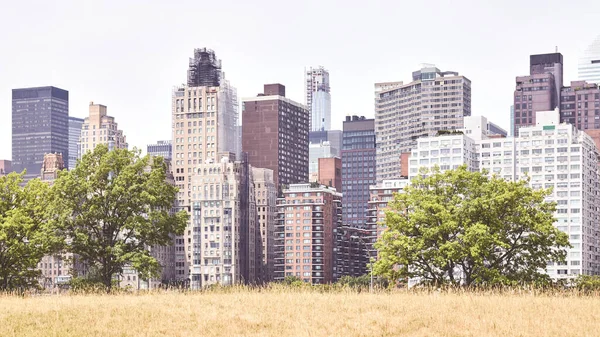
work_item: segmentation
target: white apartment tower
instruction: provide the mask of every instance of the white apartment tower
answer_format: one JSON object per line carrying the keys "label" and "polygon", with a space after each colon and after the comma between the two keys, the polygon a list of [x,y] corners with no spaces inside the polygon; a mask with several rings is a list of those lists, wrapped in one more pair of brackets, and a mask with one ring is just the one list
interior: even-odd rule
{"label": "white apartment tower", "polygon": [[437,165],[443,170],[455,168],[463,163],[473,170],[487,169],[490,175],[496,175],[511,181],[529,177],[531,187],[535,189],[553,188],[552,194],[547,200],[557,202],[556,220],[555,227],[568,234],[572,248],[568,249],[566,261],[558,261],[548,264],[547,273],[553,278],[558,279],[575,277],[580,274],[591,275],[600,275],[599,233],[598,190],[600,186],[598,163],[600,154],[590,136],[568,124],[560,124],[558,111],[537,112],[535,126],[521,128],[517,138],[495,138],[481,133],[479,129],[465,129],[463,134],[450,134],[419,139],[418,144],[412,152],[409,165],[411,179],[422,166],[430,168]]}
{"label": "white apartment tower", "polygon": [[423,65],[421,69],[412,73],[412,82],[405,84],[401,82],[375,83],[375,126],[377,149],[377,157],[376,178],[379,183],[385,180],[401,178],[401,167],[400,158],[402,153],[409,152],[415,147],[418,138],[434,136],[440,130],[454,130],[463,128],[463,117],[471,115],[471,81],[455,72],[443,72],[432,65]]}
{"label": "white apartment tower", "polygon": [[[191,214],[194,200],[192,190],[192,178],[204,171],[199,165],[219,165],[218,153],[227,153],[228,161],[233,163],[239,154],[240,142],[238,123],[238,106],[236,89],[229,84],[221,70],[221,61],[216,58],[214,51],[203,48],[194,50],[194,57],[190,58],[187,79],[187,84],[174,88],[172,95],[172,164],[175,181],[180,190],[177,197],[177,207],[187,210]],[[193,234],[192,217],[184,234],[176,239],[176,277],[182,281],[191,281],[193,254],[193,238],[197,233]],[[228,176],[222,174],[221,179]]]}
{"label": "white apartment tower", "polygon": [[305,104],[308,108],[310,112],[310,131],[326,131],[331,129],[331,100],[329,78],[329,73],[324,67],[320,66],[312,69],[312,67],[305,71],[305,89],[306,99]]}
{"label": "white apartment tower", "polygon": [[88,151],[93,151],[96,146],[100,144],[104,144],[108,146],[109,150],[120,148],[124,149],[129,148],[122,130],[119,130],[114,117],[107,115],[107,107],[103,105],[90,102],[89,107],[89,116],[85,118],[81,127],[81,134],[78,149],[78,158],[80,158]]}
{"label": "white apartment tower", "polygon": [[586,81],[592,83],[600,84],[600,34],[585,50],[582,56],[580,57],[578,67],[578,79]]}

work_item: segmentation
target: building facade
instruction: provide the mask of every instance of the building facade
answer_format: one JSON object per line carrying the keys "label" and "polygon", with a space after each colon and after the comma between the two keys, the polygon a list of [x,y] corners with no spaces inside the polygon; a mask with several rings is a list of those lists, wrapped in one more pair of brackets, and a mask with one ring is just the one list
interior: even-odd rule
{"label": "building facade", "polygon": [[309,119],[308,111],[304,106],[285,97],[285,87],[280,84],[264,85],[264,92],[256,97],[243,99],[242,151],[248,153],[249,163],[254,167],[266,168],[273,170],[276,186],[294,184],[308,181],[309,155],[309,141],[308,137]]}
{"label": "building facade", "polygon": [[278,213],[275,231],[275,280],[282,280],[287,276],[295,276],[310,284],[322,284],[334,282],[335,240],[336,229],[341,226],[341,203],[342,195],[333,189],[317,184],[293,184],[282,191],[282,195],[277,202]]}
{"label": "building facade", "polygon": [[70,116],[68,120],[69,126],[69,156],[67,162],[67,169],[71,170],[75,168],[77,163],[79,148],[79,143],[81,134],[82,126],[85,120],[80,118]]}
{"label": "building facade", "polygon": [[569,123],[584,131],[592,137],[598,147],[600,144],[600,89],[596,83],[589,83],[585,81],[572,81],[570,86],[563,87],[561,91],[560,119],[562,123]]}
{"label": "building facade", "polygon": [[516,88],[514,94],[514,134],[518,136],[519,128],[536,125],[536,112],[553,110],[560,105],[560,91],[563,85],[563,56],[559,53],[530,55],[530,74],[526,76],[518,76],[516,79]]}
{"label": "building facade", "polygon": [[585,50],[583,54],[579,59],[578,70],[578,79],[586,81],[590,83],[600,84],[600,34]]}
{"label": "building facade", "polygon": [[252,171],[258,219],[258,226],[260,233],[260,246],[262,249],[261,257],[262,261],[262,269],[259,276],[259,282],[269,282],[273,280],[274,274],[275,249],[274,242],[275,236],[274,232],[275,228],[275,220],[277,213],[277,192],[275,185],[273,171],[268,169],[258,168],[253,167]]}
{"label": "building facade", "polygon": [[12,169],[19,173],[27,169],[24,179],[27,181],[38,176],[44,157],[45,153],[60,153],[67,159],[69,155],[69,126],[68,117],[69,96],[68,91],[54,87],[38,87],[34,88],[12,89]]}
{"label": "building facade", "polygon": [[8,174],[12,172],[11,160],[0,160],[0,177]]}
{"label": "building facade", "polygon": [[[177,197],[177,207],[193,214],[192,179],[199,174],[199,164],[218,164],[217,153],[235,153],[239,146],[239,136],[237,132],[238,118],[237,91],[225,78],[221,68],[221,61],[217,59],[214,51],[204,48],[194,49],[194,55],[189,61],[187,84],[173,89],[172,96],[172,163],[175,182],[179,190]],[[190,220],[183,236],[176,238],[176,276],[179,280],[187,282],[191,280],[193,260],[192,256],[194,252],[192,242],[193,237],[200,234],[192,232],[194,226]],[[230,269],[227,273],[229,279],[233,280],[233,273]],[[235,156],[230,156],[230,161],[235,162]],[[213,283],[216,274],[213,269]],[[196,275],[201,275],[199,271]]]}
{"label": "building facade", "polygon": [[305,103],[309,110],[310,120],[309,130],[314,131],[326,131],[331,129],[331,100],[329,78],[329,73],[323,66],[313,68],[309,68],[305,73],[305,90],[306,98]]}
{"label": "building facade", "polygon": [[374,248],[374,244],[382,235],[386,228],[385,225],[385,211],[389,209],[388,203],[393,200],[396,193],[402,193],[409,182],[408,178],[393,180],[386,180],[376,185],[370,186],[370,198],[368,202],[367,219],[366,227],[367,233],[367,246],[366,248],[370,257],[377,258],[378,254],[376,249]]}
{"label": "building facade", "polygon": [[309,175],[314,176],[318,175],[318,164],[319,158],[324,158],[341,157],[342,131],[338,130],[330,130],[326,131],[313,131],[309,132]]}
{"label": "building facade", "polygon": [[159,141],[155,144],[148,144],[147,147],[147,153],[152,156],[160,156],[168,160],[172,160],[172,144],[171,140],[161,140],[163,141]]}
{"label": "building facade", "polygon": [[402,153],[410,151],[415,145],[418,138],[433,136],[440,130],[454,130],[463,128],[463,117],[471,114],[471,81],[455,72],[443,72],[432,65],[423,65],[420,70],[413,72],[413,81],[407,84],[400,82],[375,83],[375,128],[377,148],[377,164],[376,177],[378,182],[388,179],[398,179],[401,175],[400,157]]}
{"label": "building facade", "polygon": [[[600,275],[598,244],[600,232],[598,223],[599,215],[597,206],[599,200],[596,191],[600,182],[598,168],[600,154],[591,137],[585,133],[568,124],[560,123],[559,111],[537,112],[535,126],[521,128],[517,138],[490,138],[476,132],[459,135],[449,135],[420,139],[417,147],[412,153],[410,165],[411,176],[416,174],[421,167],[430,168],[437,165],[443,170],[453,168],[465,163],[472,171],[486,169],[490,175],[496,175],[510,181],[515,181],[526,177],[530,177],[530,186],[535,189],[552,188],[552,195],[546,199],[557,203],[555,227],[568,234],[572,248],[568,249],[566,261],[554,261],[547,266],[547,273],[555,279],[575,277],[580,274],[591,275]],[[442,161],[451,155],[450,163]]]}
{"label": "building facade", "polygon": [[370,230],[347,226],[340,226],[336,229],[335,236],[335,242],[336,244],[334,262],[334,278],[336,281],[345,276],[358,277],[367,274],[370,270],[366,269],[370,261],[369,248],[373,246],[370,242]]}
{"label": "building facade", "polygon": [[114,117],[107,115],[107,107],[103,105],[90,102],[89,109],[89,116],[85,118],[81,128],[81,133],[79,145],[79,153],[78,157],[81,158],[87,151],[93,151],[96,146],[100,144],[106,145],[109,150],[116,149],[127,149],[128,145],[123,131],[119,129]]}
{"label": "building facade", "polygon": [[341,152],[342,166],[342,192],[344,196],[343,203],[343,224],[346,226],[365,228],[367,219],[366,209],[369,198],[369,186],[376,184],[376,148],[375,123],[374,119],[367,119],[361,116],[348,116],[343,124],[343,143]]}

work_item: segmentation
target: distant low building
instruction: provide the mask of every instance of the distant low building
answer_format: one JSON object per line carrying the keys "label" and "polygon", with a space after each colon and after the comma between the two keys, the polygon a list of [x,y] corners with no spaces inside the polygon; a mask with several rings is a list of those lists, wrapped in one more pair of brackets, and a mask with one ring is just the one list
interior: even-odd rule
{"label": "distant low building", "polygon": [[0,160],[0,177],[8,174],[12,172],[11,161],[9,160]]}
{"label": "distant low building", "polygon": [[172,144],[171,140],[161,140],[163,141],[159,141],[155,144],[148,144],[147,147],[147,154],[153,156],[161,156],[166,159],[171,160],[172,156]]}

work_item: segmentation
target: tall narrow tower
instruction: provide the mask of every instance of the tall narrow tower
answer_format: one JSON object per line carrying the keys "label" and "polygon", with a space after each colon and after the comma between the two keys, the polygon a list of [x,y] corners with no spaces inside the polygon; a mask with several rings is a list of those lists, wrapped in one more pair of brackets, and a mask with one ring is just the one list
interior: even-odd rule
{"label": "tall narrow tower", "polygon": [[[240,157],[239,151],[241,147],[239,134],[237,92],[226,79],[221,69],[221,61],[216,58],[214,51],[204,48],[194,50],[194,56],[190,58],[187,74],[187,84],[174,88],[172,95],[172,163],[175,182],[179,189],[177,200],[177,207],[186,210],[191,214],[190,221],[183,236],[176,238],[175,270],[177,279],[201,286],[210,283],[236,282],[236,270],[229,266],[225,272],[224,262],[232,263],[233,255],[222,256],[225,245],[229,249],[226,254],[231,254],[231,241],[236,238],[231,232],[239,212],[235,212],[236,202],[223,202],[222,197],[237,196],[239,187],[228,187],[238,182],[223,183],[224,179],[240,180],[247,177],[233,176],[233,169],[228,163],[233,162]],[[214,242],[202,241],[203,234],[213,238]],[[205,270],[201,267],[206,262],[215,265]],[[227,218],[234,222],[229,225],[223,223]],[[213,247],[204,251],[204,243]],[[206,179],[211,179],[211,184],[204,184]],[[202,218],[205,209],[208,213],[206,218]],[[202,257],[212,253],[210,259]],[[205,224],[208,231],[213,233],[205,233]],[[216,269],[217,259],[220,265]],[[202,189],[202,193],[194,189]]]}
{"label": "tall narrow tower", "polygon": [[331,101],[329,77],[329,72],[323,67],[321,66],[316,68],[309,68],[305,74],[305,81],[306,105],[310,113],[310,131],[325,131],[331,129]]}

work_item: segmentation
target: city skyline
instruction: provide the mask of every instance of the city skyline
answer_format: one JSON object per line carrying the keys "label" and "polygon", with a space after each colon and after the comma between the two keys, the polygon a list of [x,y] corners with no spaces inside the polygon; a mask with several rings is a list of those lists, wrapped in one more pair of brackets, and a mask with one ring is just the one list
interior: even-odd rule
{"label": "city skyline", "polygon": [[[314,30],[322,31],[323,27],[305,27],[300,19],[277,19],[281,30],[266,36],[273,22],[261,22],[260,18],[272,17],[274,9],[261,14],[259,7],[274,8],[265,0],[263,6],[238,5],[233,9],[221,4],[188,4],[186,12],[172,15],[176,9],[163,4],[150,2],[140,11],[138,6],[110,2],[94,5],[71,2],[35,4],[27,25],[18,22],[12,12],[24,12],[24,4],[12,3],[3,12],[8,16],[0,22],[0,28],[18,32],[1,39],[14,51],[0,56],[0,104],[3,121],[0,125],[0,159],[12,159],[10,144],[10,89],[52,85],[70,91],[69,115],[82,118],[86,115],[87,102],[94,100],[113,107],[121,128],[127,132],[130,146],[141,148],[160,139],[168,139],[171,130],[163,126],[170,121],[170,98],[172,85],[186,81],[182,73],[191,50],[203,45],[217,51],[227,65],[227,78],[237,85],[239,97],[247,97],[259,92],[263,83],[286,83],[290,99],[303,101],[303,69],[319,63],[330,71],[334,93],[332,101],[332,129],[339,129],[347,113],[373,117],[372,87],[375,82],[402,80],[406,83],[411,79],[407,75],[421,63],[434,63],[444,69],[457,70],[473,82],[473,115],[484,115],[509,130],[509,111],[516,76],[527,73],[526,55],[555,52],[555,45],[566,58],[564,83],[577,80],[577,63],[584,50],[600,33],[593,25],[595,13],[588,2],[566,7],[559,1],[544,2],[545,15],[537,17],[535,24],[546,25],[556,24],[556,33],[535,35],[524,34],[532,25],[529,13],[536,10],[541,2],[519,4],[519,11],[507,10],[516,6],[508,1],[501,5],[456,3],[433,6],[422,4],[403,5],[390,2],[373,4],[363,8],[348,6],[340,9],[335,2],[322,3],[321,10],[335,17],[327,24],[332,33],[315,37],[309,49],[297,42]],[[384,34],[376,34],[395,24],[394,11],[423,11],[426,7],[432,19],[444,15],[453,19],[442,34],[434,28],[422,30],[418,36],[402,36],[396,46],[389,45]],[[218,22],[226,14],[238,23],[216,34],[198,39],[175,37],[175,32],[187,29],[193,21],[185,19],[200,11],[224,14],[205,17],[209,24]],[[309,2],[302,5],[289,5],[288,9],[299,14],[310,13],[318,4]],[[148,19],[132,26],[129,19],[134,10]],[[111,19],[111,25],[86,25],[87,20]],[[147,116],[144,129],[137,127],[139,115]],[[490,87],[484,80],[492,75],[499,81]],[[419,18],[407,17],[403,24],[409,25]],[[250,54],[240,52],[250,47],[258,52]],[[272,38],[279,38],[283,43],[272,44]],[[447,52],[439,53],[441,45]],[[251,16],[253,25],[246,24]],[[504,24],[508,29],[497,30]],[[165,53],[152,50],[170,50]]]}

